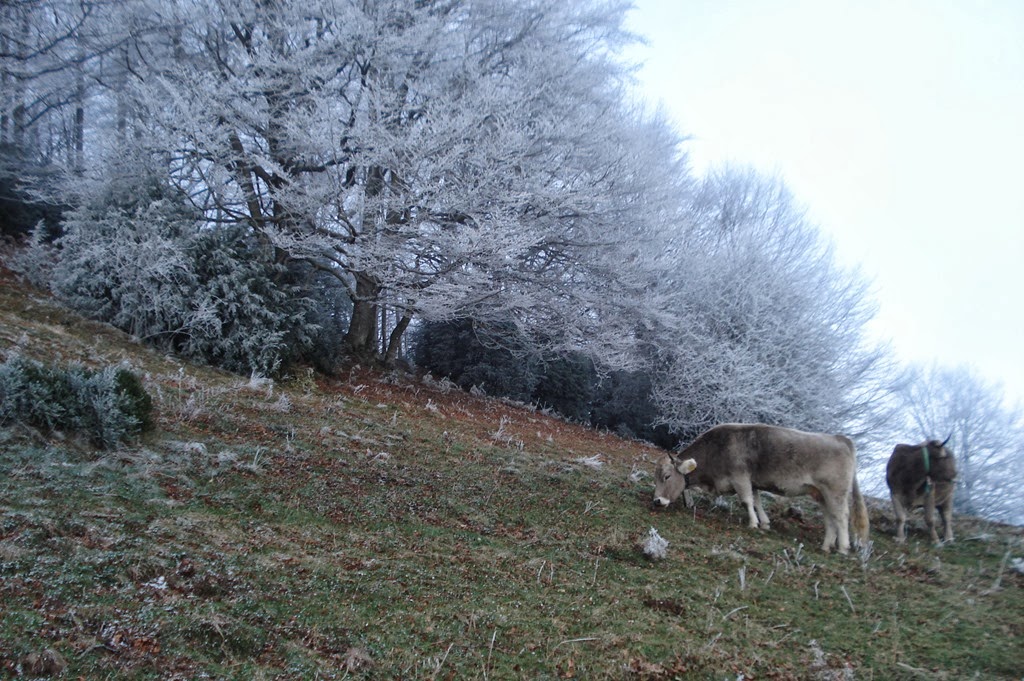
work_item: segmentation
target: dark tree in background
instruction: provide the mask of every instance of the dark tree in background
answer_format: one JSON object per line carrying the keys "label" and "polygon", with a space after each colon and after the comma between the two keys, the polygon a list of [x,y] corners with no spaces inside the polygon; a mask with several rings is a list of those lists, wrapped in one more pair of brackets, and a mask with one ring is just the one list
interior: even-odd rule
{"label": "dark tree in background", "polygon": [[468,318],[444,322],[427,322],[416,331],[414,343],[414,358],[418,366],[438,376],[445,376],[465,390],[476,388],[490,395],[526,402],[530,400],[539,379],[535,360],[517,339],[512,327],[480,326]]}
{"label": "dark tree in background", "polygon": [[483,325],[467,319],[449,322],[424,323],[414,332],[415,362],[419,367],[438,376],[444,376],[466,390],[476,388],[491,396],[502,397],[550,409],[568,419],[588,423],[597,375],[589,358],[580,353],[543,357],[536,352],[536,345],[519,337],[513,325]]}
{"label": "dark tree in background", "polygon": [[59,225],[62,218],[62,207],[33,196],[30,187],[51,186],[55,180],[56,169],[25,159],[20,150],[10,144],[0,142],[0,236],[22,241],[38,227],[43,231],[39,238],[50,240],[59,233]]}
{"label": "dark tree in background", "polygon": [[539,378],[533,392],[532,401],[540,407],[550,409],[570,420],[582,423],[590,423],[597,376],[591,360],[581,353],[565,353],[551,358],[539,361]]}
{"label": "dark tree in background", "polygon": [[[607,429],[624,437],[637,438],[651,442],[669,450],[679,444],[681,438],[661,422],[660,413],[653,397],[651,376],[645,371],[615,371],[603,377],[595,388],[592,403],[591,423],[596,427]],[[697,433],[691,433],[691,439]]]}
{"label": "dark tree in background", "polygon": [[491,395],[530,403],[553,411],[566,419],[609,430],[625,437],[643,439],[668,448],[677,444],[678,440],[665,425],[658,425],[659,417],[652,395],[652,379],[643,371],[611,371],[600,375],[590,359],[580,352],[544,358],[533,352],[534,343],[516,342],[512,327],[484,327],[469,320],[460,321],[424,324],[414,332],[415,361],[418,367],[438,376],[445,376],[466,390],[476,387]]}

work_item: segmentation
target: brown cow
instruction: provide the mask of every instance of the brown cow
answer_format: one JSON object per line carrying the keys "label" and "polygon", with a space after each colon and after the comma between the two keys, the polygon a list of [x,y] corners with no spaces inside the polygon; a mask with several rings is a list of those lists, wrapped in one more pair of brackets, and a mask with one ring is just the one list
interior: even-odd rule
{"label": "brown cow", "polygon": [[850,546],[850,501],[854,503],[853,523],[856,538],[862,546],[867,544],[869,528],[867,510],[856,480],[856,454],[853,442],[844,436],[806,432],[762,424],[724,424],[712,428],[701,435],[680,454],[664,456],[657,465],[654,504],[660,507],[669,506],[685,489],[697,487],[717,494],[736,493],[747,508],[750,528],[769,528],[770,522],[761,505],[759,489],[789,496],[810,495],[822,506],[825,523],[824,551],[829,552],[834,544],[840,553],[847,553]]}
{"label": "brown cow", "polygon": [[933,543],[939,544],[935,523],[934,512],[938,508],[944,524],[944,542],[953,541],[952,516],[956,471],[954,456],[946,446],[948,438],[943,442],[932,440],[915,445],[897,444],[887,464],[886,480],[890,490],[892,503],[897,520],[896,542],[901,543],[905,542],[905,524],[909,512],[920,506],[924,506],[925,520]]}

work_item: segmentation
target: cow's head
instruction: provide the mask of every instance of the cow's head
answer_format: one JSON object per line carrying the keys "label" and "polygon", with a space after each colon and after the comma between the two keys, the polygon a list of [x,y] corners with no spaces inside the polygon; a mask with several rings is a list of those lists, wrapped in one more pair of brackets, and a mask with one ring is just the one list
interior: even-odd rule
{"label": "cow's head", "polygon": [[942,459],[948,457],[952,457],[952,453],[946,446],[952,437],[952,433],[945,441],[940,441],[936,439],[925,442],[922,447],[928,450],[931,457],[938,459]]}
{"label": "cow's head", "polygon": [[951,440],[951,436],[944,441],[932,440],[924,445],[929,452],[930,456],[930,460],[928,463],[928,472],[933,479],[937,481],[951,481],[955,479],[957,475],[955,459],[952,452],[946,445]]}
{"label": "cow's head", "polygon": [[685,459],[679,459],[671,455],[667,455],[658,462],[655,472],[655,480],[656,486],[653,501],[654,507],[666,507],[676,499],[687,487],[687,475],[695,469],[697,465],[695,460],[691,458]]}

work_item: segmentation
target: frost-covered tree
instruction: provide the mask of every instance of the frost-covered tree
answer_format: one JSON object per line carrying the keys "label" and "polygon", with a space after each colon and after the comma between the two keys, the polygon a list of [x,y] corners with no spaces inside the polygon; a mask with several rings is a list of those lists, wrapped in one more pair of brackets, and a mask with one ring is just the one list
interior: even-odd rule
{"label": "frost-covered tree", "polygon": [[[681,435],[723,419],[759,420],[826,429],[876,418],[872,385],[881,357],[863,346],[859,330],[869,314],[858,277],[839,269],[780,184],[737,173],[712,174],[694,195],[678,137],[664,121],[629,108],[626,87],[631,76],[616,52],[633,38],[624,28],[627,0],[454,0],[142,0],[20,0],[0,6],[4,131],[24,131],[29,102],[66,135],[51,135],[67,170],[63,193],[72,206],[54,283],[65,295],[143,335],[169,334],[174,346],[235,362],[193,339],[233,333],[247,361],[263,365],[254,348],[289,343],[288,336],[244,335],[244,328],[267,328],[252,305],[247,316],[209,296],[203,311],[169,305],[184,278],[284,311],[284,297],[319,291],[318,365],[331,366],[327,349],[335,344],[357,358],[395,359],[412,320],[443,322],[468,318],[529,343],[532,357],[586,357],[603,371],[642,369],[665,426]],[[133,203],[107,200],[123,177],[156,177],[163,194]],[[197,238],[239,267],[216,269],[220,258],[198,259]],[[90,235],[123,244],[96,260]],[[322,278],[333,277],[347,292],[343,304]],[[201,320],[217,332],[197,335]],[[343,343],[323,336],[344,331]]]}
{"label": "frost-covered tree", "polygon": [[147,17],[136,0],[11,0],[0,5],[0,141],[20,150],[28,160],[60,164],[75,172],[83,172],[89,159],[86,136],[96,134],[92,147],[101,147],[105,142],[97,131],[102,128],[101,119],[124,113],[124,103],[118,93],[136,63],[151,52],[146,43],[156,30],[155,15]]}
{"label": "frost-covered tree", "polygon": [[628,36],[622,27],[626,2],[549,3],[536,1],[288,0],[230,3],[179,0],[152,6],[166,24],[168,57],[128,83],[153,153],[166,155],[169,174],[211,224],[243,224],[277,250],[279,260],[305,261],[343,280],[354,303],[345,343],[353,354],[394,356],[403,332],[415,316],[438,320],[465,317],[513,320],[527,336],[624,354],[630,341],[610,309],[630,310],[637,284],[621,265],[638,239],[645,239],[673,208],[681,176],[675,138],[659,120],[642,120],[624,107],[621,87],[628,73],[611,57]]}
{"label": "frost-covered tree", "polygon": [[900,393],[907,418],[905,442],[950,438],[949,446],[956,458],[958,473],[954,504],[957,511],[1003,522],[1024,523],[1024,506],[1019,493],[1024,477],[1024,419],[1019,405],[1007,405],[1001,387],[984,380],[968,367],[950,368],[933,365],[928,367],[912,366],[910,376]]}
{"label": "frost-covered tree", "polygon": [[126,84],[159,60],[154,49],[165,29],[159,14],[147,13],[143,4],[134,0],[12,0],[0,3],[0,200],[3,204],[0,227],[6,233],[20,236],[32,229],[40,218],[46,220],[46,238],[56,234],[60,210],[68,206],[69,189],[61,180],[62,175],[71,178],[89,173],[101,177],[106,170],[105,152],[129,134],[129,120],[134,117]]}
{"label": "frost-covered tree", "polygon": [[[67,179],[59,193],[74,205],[88,205],[97,182],[140,168],[157,169],[207,229],[243,229],[293,272],[314,268],[337,279],[348,289],[350,311],[344,344],[353,355],[394,359],[411,319],[440,320],[463,318],[514,324],[520,335],[559,349],[603,354],[606,361],[621,362],[630,355],[641,291],[648,282],[637,248],[674,220],[687,178],[676,136],[661,119],[640,116],[623,102],[628,70],[617,59],[615,51],[632,37],[622,27],[628,3],[621,0],[549,4],[538,0],[242,0],[129,0],[119,3],[61,0],[23,0],[0,7],[4,92],[5,135],[23,134],[30,99],[43,120],[71,133],[57,140]],[[174,222],[151,213],[139,218]]]}
{"label": "frost-covered tree", "polygon": [[709,173],[693,197],[688,224],[673,249],[666,249],[667,272],[657,291],[664,310],[655,333],[660,352],[655,363],[654,392],[664,423],[688,438],[718,422],[755,421],[824,431],[849,430],[859,420],[870,419],[875,378],[885,356],[864,344],[863,329],[873,313],[862,278],[839,267],[818,231],[810,225],[782,183],[747,171],[732,169]]}

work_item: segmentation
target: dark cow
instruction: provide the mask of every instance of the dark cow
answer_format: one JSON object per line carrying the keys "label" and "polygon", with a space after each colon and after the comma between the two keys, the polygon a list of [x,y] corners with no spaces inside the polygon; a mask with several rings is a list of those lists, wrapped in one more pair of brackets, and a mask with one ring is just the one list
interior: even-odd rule
{"label": "dark cow", "polygon": [[770,522],[761,505],[759,489],[789,496],[810,495],[822,506],[825,523],[824,551],[829,552],[834,544],[840,553],[847,553],[850,546],[850,501],[854,503],[853,520],[855,536],[861,545],[867,545],[869,526],[867,510],[856,480],[856,453],[852,441],[844,436],[806,432],[761,424],[724,424],[712,428],[701,435],[680,454],[664,456],[657,466],[654,505],[666,507],[688,488],[701,488],[717,494],[736,493],[747,508],[750,528],[769,528]]}
{"label": "dark cow", "polygon": [[944,542],[953,541],[952,519],[953,499],[955,486],[956,468],[953,454],[946,446],[950,438],[943,442],[932,440],[915,445],[897,444],[888,462],[886,477],[897,522],[896,541],[902,544],[905,540],[905,525],[908,514],[915,508],[924,506],[925,519],[932,541],[938,545],[939,540],[935,525],[934,511],[938,508],[944,524]]}

